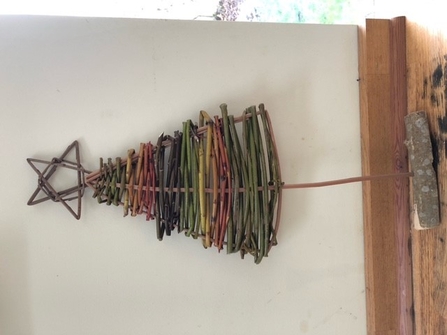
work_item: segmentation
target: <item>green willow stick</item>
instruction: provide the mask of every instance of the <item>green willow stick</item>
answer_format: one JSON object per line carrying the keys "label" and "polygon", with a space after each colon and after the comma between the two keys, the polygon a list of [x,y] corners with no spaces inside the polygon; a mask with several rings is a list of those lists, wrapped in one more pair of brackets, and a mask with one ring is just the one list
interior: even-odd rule
{"label": "green willow stick", "polygon": [[225,235],[227,224],[226,216],[227,212],[226,210],[228,197],[227,199],[225,189],[226,191],[228,181],[227,168],[228,164],[222,136],[221,131],[221,122],[217,116],[215,118],[215,125],[218,143],[219,161],[220,189],[219,200],[220,198],[219,219],[219,232],[218,249],[221,251]]}
{"label": "green willow stick", "polygon": [[233,216],[231,212],[232,208],[232,182],[232,167],[233,163],[231,161],[233,156],[232,151],[232,144],[230,135],[228,115],[227,104],[221,104],[220,106],[222,115],[224,135],[225,144],[224,148],[227,162],[227,183],[228,187],[226,215],[225,219],[227,224],[227,253],[229,254],[233,252],[234,246],[234,237]]}
{"label": "green willow stick", "polygon": [[[234,118],[231,114],[229,118],[230,126],[230,132],[233,140],[235,153],[234,154],[236,161],[237,169],[242,177],[241,186],[246,187],[249,185],[248,174],[244,157],[236,129],[234,119]],[[237,227],[237,233],[236,250],[240,250],[243,240],[245,236],[245,227],[247,220],[248,222],[250,208],[248,198],[245,191],[240,194],[240,213],[238,222]]]}
{"label": "green willow stick", "polygon": [[213,125],[213,144],[212,157],[213,179],[213,207],[211,220],[212,228],[212,235],[214,240],[214,244],[217,248],[219,244],[219,233],[220,229],[219,212],[219,188],[218,190],[219,184],[219,170],[220,162],[218,144],[217,126],[215,122]]}
{"label": "green willow stick", "polygon": [[250,145],[250,124],[249,119],[245,118],[243,121],[244,157],[247,157],[247,170],[248,182],[246,188],[246,196],[250,204],[249,209],[249,215],[248,219],[246,223],[246,234],[244,242],[244,245],[248,252],[251,252],[252,248],[252,235],[254,227],[253,222],[255,218],[254,195],[255,190],[253,187],[253,175],[251,154]]}
{"label": "green willow stick", "polygon": [[[251,167],[252,178],[251,179],[252,183],[254,207],[253,225],[254,229],[253,233],[256,237],[257,244],[253,246],[256,250],[257,255],[259,256],[259,249],[260,235],[262,234],[262,230],[260,226],[260,201],[257,188],[258,184],[258,173],[257,154],[255,142],[255,132],[253,128],[253,123],[249,128],[250,153]],[[259,257],[255,257],[255,261],[257,261]]]}
{"label": "green willow stick", "polygon": [[276,160],[272,139],[268,125],[266,111],[263,104],[260,104],[259,106],[262,123],[263,125],[265,142],[266,142],[268,160],[269,162],[269,178],[273,183],[274,189],[270,191],[269,212],[269,223],[270,235],[269,247],[267,251],[270,249],[273,238],[272,237],[274,233],[274,229],[273,225],[274,215],[278,197],[279,189],[281,183],[278,179],[278,166]]}
{"label": "green willow stick", "polygon": [[[231,251],[236,253],[240,249],[237,242],[240,240],[239,236],[242,232],[240,228],[241,227],[241,223],[240,202],[241,192],[239,192],[240,180],[239,169],[237,165],[234,151],[232,151],[232,166],[233,180],[234,184],[233,187],[233,202],[231,219],[232,231],[231,231],[234,247]],[[230,232],[228,229],[228,235]]]}
{"label": "green willow stick", "polygon": [[[206,123],[207,128],[206,137],[205,167],[205,183],[204,187],[210,187],[211,179],[211,160],[213,141],[213,122],[211,118],[205,110],[200,112],[201,117]],[[212,194],[206,194],[204,198],[205,214],[205,232],[204,230],[205,238],[205,247],[211,247],[211,225],[212,213],[211,215],[212,207]],[[202,127],[203,125],[198,124]]]}
{"label": "green willow stick", "polygon": [[274,156],[271,137],[267,124],[265,111],[262,104],[260,105],[261,117],[264,132],[264,136],[266,144],[267,150],[267,154],[269,165],[269,180],[274,184],[274,189],[270,191],[270,204],[269,202],[270,209],[270,213],[269,219],[271,225],[273,221],[274,209],[276,205],[277,194],[279,186],[276,180],[276,176],[277,174],[276,169],[276,165],[274,161]]}
{"label": "green willow stick", "polygon": [[[199,237],[200,223],[200,210],[199,187],[199,182],[198,178],[199,172],[198,161],[199,141],[197,137],[193,135],[191,159],[192,157],[192,166],[191,173],[192,177],[193,197],[193,208],[194,224],[195,226],[193,238],[196,239]],[[193,133],[194,135],[194,130]]]}
{"label": "green willow stick", "polygon": [[279,158],[270,118],[262,103],[260,106],[261,116],[267,130],[269,141],[269,146],[271,151],[272,159],[273,179],[275,190],[275,197],[274,202],[272,205],[274,209],[272,211],[272,226],[273,224],[273,213],[276,212],[276,221],[272,230],[272,235],[271,240],[269,244],[269,250],[272,246],[277,244],[277,233],[279,228],[280,222],[281,213],[282,197],[282,187],[281,172]]}
{"label": "green willow stick", "polygon": [[[185,189],[188,190],[193,185],[192,178],[192,150],[191,145],[192,147],[191,132],[190,132],[192,120],[188,120],[186,124],[186,132],[185,141],[187,141],[186,146],[186,151],[187,157],[186,164],[186,170],[187,172],[185,176],[186,177],[185,181],[189,184],[187,186],[185,183]],[[192,197],[189,191],[186,191],[185,194],[186,198],[184,203],[187,203],[187,215],[188,229],[185,236],[191,236],[195,228],[194,220],[193,205]]]}
{"label": "green willow stick", "polygon": [[205,190],[205,181],[206,177],[205,166],[205,160],[204,137],[200,135],[199,139],[198,150],[199,165],[198,178],[199,204],[200,208],[200,226],[201,232],[205,237],[203,240],[203,244],[205,248],[209,248],[209,239],[206,238],[206,212],[207,208]]}
{"label": "green willow stick", "polygon": [[122,166],[121,176],[120,181],[121,181],[120,184],[119,201],[120,202],[122,201],[126,190],[126,183],[125,183],[127,171],[126,170],[126,164]]}
{"label": "green willow stick", "polygon": [[261,212],[261,217],[262,223],[260,232],[261,240],[261,249],[259,263],[263,256],[267,256],[268,252],[268,245],[270,236],[269,213],[268,197],[269,193],[267,173],[267,167],[265,159],[265,152],[260,130],[258,119],[257,117],[252,117],[252,120],[254,127],[256,151],[260,154],[257,155],[258,159],[257,166],[259,167],[261,175],[260,178],[261,185],[263,189],[261,193],[260,199],[262,199],[262,203],[260,208]]}
{"label": "green willow stick", "polygon": [[[206,212],[205,189],[205,165],[204,138],[203,134],[200,136],[198,136],[198,181],[199,203],[199,217],[200,233],[205,236],[206,224]],[[204,115],[201,111],[199,114],[199,127],[204,127]],[[202,243],[205,248],[209,247],[208,246],[205,238],[206,237],[202,238]]]}

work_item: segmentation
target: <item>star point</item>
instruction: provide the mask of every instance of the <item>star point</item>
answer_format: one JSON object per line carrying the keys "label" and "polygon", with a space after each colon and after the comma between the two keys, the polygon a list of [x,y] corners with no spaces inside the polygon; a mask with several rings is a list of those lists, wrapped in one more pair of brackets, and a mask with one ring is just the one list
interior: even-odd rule
{"label": "star point", "polygon": [[[38,186],[27,202],[28,205],[35,205],[50,200],[54,202],[60,202],[78,221],[81,216],[81,199],[83,195],[85,187],[85,173],[88,173],[81,165],[80,160],[79,145],[77,141],[74,141],[71,145],[70,144],[60,157],[55,157],[50,161],[31,158],[27,158],[27,162],[38,175]],[[75,170],[77,177],[77,182],[75,186],[59,191],[51,184],[50,180],[58,168],[65,168]],[[75,152],[76,162],[69,161],[67,157],[74,148]],[[77,199],[77,208],[75,210],[66,202]],[[46,167],[41,170],[38,168],[36,164],[42,164]],[[37,196],[43,192],[43,197],[37,199]]]}

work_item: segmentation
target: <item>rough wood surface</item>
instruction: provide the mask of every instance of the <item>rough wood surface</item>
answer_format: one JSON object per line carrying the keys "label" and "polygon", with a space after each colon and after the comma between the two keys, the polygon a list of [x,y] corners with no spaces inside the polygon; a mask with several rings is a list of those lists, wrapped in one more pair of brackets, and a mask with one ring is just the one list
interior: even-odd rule
{"label": "rough wood surface", "polygon": [[446,179],[447,175],[447,106],[446,101],[447,85],[447,38],[440,31],[408,21],[407,28],[407,56],[408,78],[408,111],[425,110],[428,114],[434,151],[434,165],[437,172],[441,210],[441,223],[439,227],[429,230],[413,231],[413,260],[415,313],[416,335],[436,334],[447,334],[447,260],[446,249],[447,231],[446,227],[447,209]]}
{"label": "rough wood surface", "polygon": [[[365,251],[365,266],[368,334],[380,335],[413,334],[411,275],[411,255],[409,249],[410,230],[408,200],[408,180],[402,179],[363,183]],[[406,96],[405,31],[405,18],[398,18],[391,20],[366,20],[366,26],[359,29],[359,46],[362,158],[363,175],[407,171],[406,149],[404,145],[405,132],[403,118],[407,111]]]}
{"label": "rough wood surface", "polygon": [[405,118],[405,122],[407,137],[406,143],[408,150],[410,165],[414,175],[412,179],[412,187],[413,195],[412,200],[414,214],[413,217],[414,223],[414,227],[418,229],[426,229],[435,227],[439,225],[440,218],[439,213],[439,201],[436,175],[433,166],[433,155],[427,116],[426,111],[418,111],[420,112],[410,113]]}

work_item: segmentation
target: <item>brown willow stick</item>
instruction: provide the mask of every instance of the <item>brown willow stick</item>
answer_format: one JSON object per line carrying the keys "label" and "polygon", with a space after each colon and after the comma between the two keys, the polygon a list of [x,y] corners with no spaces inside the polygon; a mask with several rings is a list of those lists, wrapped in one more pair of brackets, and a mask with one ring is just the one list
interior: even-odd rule
{"label": "brown willow stick", "polygon": [[115,191],[113,202],[114,206],[118,206],[119,196],[121,190],[117,187],[116,188],[116,183],[120,183],[121,181],[121,159],[118,157],[117,156],[115,166],[117,167],[115,171],[116,171]]}
{"label": "brown willow stick", "polygon": [[[400,173],[387,174],[364,176],[355,177],[340,179],[332,180],[320,182],[304,183],[290,184],[282,184],[279,188],[286,189],[293,189],[314,188],[332,186],[351,183],[378,180],[384,179],[401,178],[408,178],[413,176],[415,174],[412,172],[402,172]],[[174,188],[172,192],[185,192],[185,188],[183,187],[181,188]],[[213,193],[214,188],[205,188],[205,192],[209,193]],[[152,191],[160,191],[160,187],[148,187]],[[240,187],[238,192],[245,192],[247,188]],[[274,190],[276,186],[269,186],[269,190]],[[189,192],[193,192],[195,190],[193,188],[189,188]],[[263,190],[262,186],[258,187],[259,192]],[[170,189],[166,186],[163,190],[167,191]],[[116,186],[121,187],[121,183],[117,183]],[[147,187],[143,185],[143,190],[147,190]],[[135,189],[139,185],[134,185]],[[223,191],[228,192],[228,189]]]}
{"label": "brown willow stick", "polygon": [[403,172],[399,173],[374,175],[354,177],[342,179],[332,180],[327,181],[310,183],[290,184],[286,184],[282,185],[282,189],[290,189],[309,188],[313,188],[331,186],[350,183],[376,180],[396,178],[406,178],[411,177],[415,174],[412,172]]}
{"label": "brown willow stick", "polygon": [[[142,143],[141,142],[138,156],[139,156],[136,169],[136,174],[134,178],[135,185],[139,187],[138,188],[135,192],[134,190],[133,198],[134,200],[131,213],[131,216],[136,216],[139,210],[139,208],[141,200],[141,195],[142,191],[143,179],[141,175],[142,173],[144,153],[144,143]],[[141,188],[140,186],[141,183]]]}
{"label": "brown willow stick", "polygon": [[[386,174],[365,176],[353,177],[349,178],[332,180],[320,182],[307,183],[287,184],[282,184],[279,188],[286,189],[293,189],[314,188],[332,186],[351,183],[386,179],[399,178],[408,178],[414,176],[414,172],[402,172],[400,173]],[[143,190],[148,190],[157,192],[160,191],[160,187],[143,186]],[[174,188],[172,192],[185,192],[185,188],[183,187],[181,188]],[[216,190],[213,188],[205,188],[205,192],[212,193]],[[240,187],[238,192],[245,192],[246,188]],[[116,187],[121,187],[123,183],[116,183]],[[269,190],[274,190],[276,186],[269,186]],[[189,188],[189,192],[193,192],[195,190],[193,188]],[[167,191],[170,189],[166,186],[163,190]],[[137,189],[138,185],[131,186],[135,189]],[[257,190],[262,190],[263,188],[261,185]],[[91,186],[93,187],[96,185],[92,184]],[[228,189],[223,191],[228,192]]]}
{"label": "brown willow stick", "polygon": [[[146,167],[144,168],[145,172],[147,169],[146,177],[144,178],[146,181],[146,185],[148,186],[152,185],[156,186],[152,183],[152,175],[154,167],[154,161],[152,155],[153,155],[152,148],[152,144],[153,143],[149,142],[146,145],[145,152],[146,150],[145,154],[146,160],[145,158]],[[147,186],[144,190],[144,184],[143,187],[144,191],[145,189],[146,194],[145,201],[145,205],[147,210],[146,215],[146,220],[148,220],[152,219],[152,215],[151,215],[153,199],[152,196],[153,192],[150,192],[150,188],[148,187]]]}
{"label": "brown willow stick", "polygon": [[164,183],[164,149],[161,145],[164,135],[164,133],[161,133],[158,139],[154,161],[154,164],[156,185],[161,185],[160,187],[161,193],[160,191],[156,194],[155,201],[156,232],[157,237],[160,241],[163,239],[164,231],[163,215],[164,203],[164,190],[165,192]]}
{"label": "brown willow stick", "polygon": [[152,185],[154,186],[152,190],[149,195],[149,199],[147,209],[147,219],[149,218],[153,219],[155,216],[155,204],[156,192],[155,188],[156,184],[155,167],[154,162],[154,155],[153,146],[151,142],[149,142],[148,145],[149,162],[148,183],[147,185]]}

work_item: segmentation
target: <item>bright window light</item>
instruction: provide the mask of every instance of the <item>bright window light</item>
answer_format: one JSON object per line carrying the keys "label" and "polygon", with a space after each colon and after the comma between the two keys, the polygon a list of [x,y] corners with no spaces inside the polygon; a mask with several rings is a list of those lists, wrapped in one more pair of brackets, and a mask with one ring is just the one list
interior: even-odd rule
{"label": "bright window light", "polygon": [[368,11],[364,7],[369,4],[375,4],[378,0],[82,0],[74,1],[52,0],[0,0],[0,14],[73,16],[102,17],[143,18],[168,19],[245,21],[305,23],[357,23],[359,17],[364,18]]}

